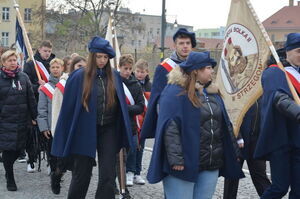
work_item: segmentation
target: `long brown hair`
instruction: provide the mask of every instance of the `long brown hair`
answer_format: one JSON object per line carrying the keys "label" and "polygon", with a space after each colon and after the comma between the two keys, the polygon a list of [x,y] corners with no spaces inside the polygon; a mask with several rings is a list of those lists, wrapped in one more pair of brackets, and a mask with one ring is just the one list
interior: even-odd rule
{"label": "long brown hair", "polygon": [[187,94],[189,99],[195,107],[199,108],[201,105],[201,103],[198,95],[197,94],[196,90],[197,76],[197,70],[194,70],[190,72],[187,72],[181,69],[184,75],[185,77],[186,75],[186,80],[184,86],[185,91]]}
{"label": "long brown hair", "polygon": [[[89,112],[88,102],[91,94],[91,90],[95,79],[97,67],[96,60],[96,53],[89,53],[87,64],[87,67],[83,70],[85,70],[84,75],[83,89],[82,98],[82,103],[87,112]],[[107,78],[107,102],[106,107],[107,109],[111,107],[115,104],[115,92],[114,81],[113,72],[110,63],[109,59],[108,61],[104,68]]]}

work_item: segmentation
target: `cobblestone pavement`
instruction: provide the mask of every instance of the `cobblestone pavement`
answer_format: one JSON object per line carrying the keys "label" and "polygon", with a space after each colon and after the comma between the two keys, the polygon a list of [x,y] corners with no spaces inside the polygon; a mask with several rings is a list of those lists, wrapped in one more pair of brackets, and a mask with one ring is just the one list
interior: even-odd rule
{"label": "cobblestone pavement", "polygon": [[[47,170],[44,163],[43,163],[41,172],[31,173],[26,173],[26,164],[16,162],[14,167],[15,169],[15,177],[18,188],[18,191],[14,192],[8,192],[6,189],[6,184],[4,174],[4,170],[2,164],[0,166],[0,199],[47,199],[66,198],[67,196],[68,187],[70,182],[71,173],[69,172],[64,176],[64,180],[62,183],[61,195],[56,195],[52,194],[49,182],[50,182],[49,176],[47,176]],[[163,192],[161,183],[153,185],[148,184],[144,185],[135,185],[129,188],[131,195],[136,199],[159,199],[163,198]],[[238,195],[238,199],[257,199],[258,197],[250,178],[248,174],[247,177],[241,180]],[[98,169],[94,168],[93,175],[88,192],[86,199],[90,199],[94,198],[97,182],[97,170]],[[223,178],[219,178],[217,186],[213,199],[221,199],[223,191]],[[144,154],[143,167],[143,171],[142,175],[145,176],[148,168],[151,152],[146,150]]]}

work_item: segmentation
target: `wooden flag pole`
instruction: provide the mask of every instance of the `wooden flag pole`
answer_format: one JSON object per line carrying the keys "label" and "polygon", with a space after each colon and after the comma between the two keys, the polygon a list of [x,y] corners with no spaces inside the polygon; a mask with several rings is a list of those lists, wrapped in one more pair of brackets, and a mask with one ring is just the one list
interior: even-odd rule
{"label": "wooden flag pole", "polygon": [[27,33],[24,23],[19,10],[19,6],[16,2],[16,0],[12,0],[14,1],[14,7],[16,10],[18,20],[20,25],[22,29],[23,36],[27,50],[28,50],[28,53],[30,57],[33,61],[36,73],[39,80],[42,80],[41,76],[38,70],[36,60],[35,62],[34,55],[32,49]]}
{"label": "wooden flag pole", "polygon": [[250,1],[251,0],[246,0],[246,2],[249,8],[255,19],[258,26],[260,27],[261,31],[262,32],[272,54],[276,61],[278,66],[285,74],[287,81],[289,87],[295,101],[299,106],[300,104],[300,100],[298,95],[294,87],[291,82],[290,78],[289,78],[285,69],[284,68],[283,64],[282,64],[274,46],[271,40],[270,39],[268,34],[265,29],[263,25],[260,21]]}

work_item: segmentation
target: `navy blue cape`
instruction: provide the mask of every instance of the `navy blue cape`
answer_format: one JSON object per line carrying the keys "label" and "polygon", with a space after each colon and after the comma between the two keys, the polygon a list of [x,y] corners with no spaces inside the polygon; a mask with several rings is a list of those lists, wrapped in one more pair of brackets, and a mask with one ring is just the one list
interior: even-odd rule
{"label": "navy blue cape", "polygon": [[[299,146],[300,146],[300,126],[297,122],[290,119],[286,117],[276,109],[273,103],[276,91],[282,92],[288,95],[292,98],[292,95],[288,86],[286,78],[284,73],[279,68],[275,67],[268,67],[263,73],[261,83],[262,81],[263,93],[261,111],[261,124],[260,133],[254,155],[254,158],[263,159],[268,160],[269,154],[278,149],[284,146],[288,146],[292,142]],[[293,139],[289,139],[290,136],[295,138]]]}
{"label": "navy blue cape", "polygon": [[[171,175],[186,181],[196,182],[197,175],[199,172],[199,165],[200,135],[201,131],[200,124],[200,109],[193,106],[186,95],[179,95],[183,92],[183,88],[177,85],[167,85],[160,98],[160,111],[159,113],[154,146],[150,164],[147,176],[149,183],[159,183],[166,175]],[[163,142],[163,134],[164,136],[166,126],[171,119],[175,120],[181,130],[181,141],[183,152],[185,170],[181,171],[175,171],[169,167]],[[223,139],[224,161],[224,165],[220,170],[220,175],[230,178],[236,179],[244,176],[237,160],[237,159],[227,126],[231,125],[222,100],[218,95],[214,95],[222,108],[224,121],[223,122],[224,135]]]}
{"label": "navy blue cape", "polygon": [[[89,105],[89,112],[87,112],[83,106],[81,101],[83,88],[84,69],[79,69],[71,74],[66,83],[63,101],[54,136],[51,153],[55,156],[60,157],[65,157],[71,154],[76,154],[83,155],[95,158],[97,142],[97,100],[97,91],[96,80],[94,83],[88,105]],[[132,141],[132,133],[128,111],[121,79],[117,71],[113,71],[116,91],[118,99],[118,114],[116,123],[117,127],[118,144],[119,148],[124,147],[133,146]]]}
{"label": "navy blue cape", "polygon": [[143,124],[141,134],[141,140],[143,140],[147,138],[154,138],[155,136],[155,131],[157,123],[158,114],[157,113],[157,107],[161,93],[167,84],[168,79],[167,78],[168,73],[169,73],[163,66],[159,65],[156,68],[153,80],[153,82],[151,90],[150,101],[149,99],[147,110]]}

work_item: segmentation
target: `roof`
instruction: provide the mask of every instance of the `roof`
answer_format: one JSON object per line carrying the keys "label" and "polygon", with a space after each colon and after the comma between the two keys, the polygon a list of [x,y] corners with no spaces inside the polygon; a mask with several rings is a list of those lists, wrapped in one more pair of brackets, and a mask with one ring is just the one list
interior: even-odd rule
{"label": "roof", "polygon": [[269,30],[272,29],[300,29],[300,7],[299,5],[297,6],[286,6],[284,7],[268,18],[263,22],[264,27]]}
{"label": "roof", "polygon": [[197,43],[200,43],[200,48],[211,49],[222,49],[223,43],[223,39],[206,38],[205,38],[197,38]]}

